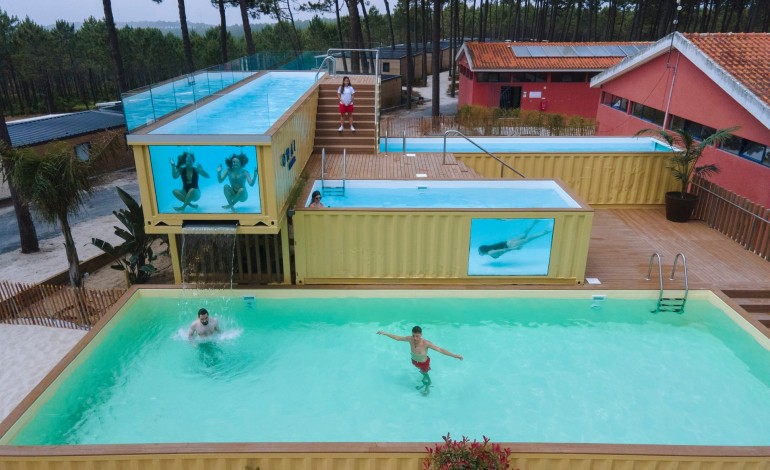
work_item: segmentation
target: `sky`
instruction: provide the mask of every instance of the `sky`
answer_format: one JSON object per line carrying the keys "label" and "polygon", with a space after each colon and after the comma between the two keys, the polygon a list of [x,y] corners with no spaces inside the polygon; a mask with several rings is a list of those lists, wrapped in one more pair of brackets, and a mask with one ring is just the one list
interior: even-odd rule
{"label": "sky", "polygon": [[[81,22],[90,16],[100,19],[104,17],[104,13],[102,0],[0,0],[0,8],[10,15],[23,19],[28,16],[37,23],[46,26],[55,24],[56,20],[62,19],[72,23]],[[112,0],[113,16],[116,22],[149,21],[179,21],[178,0],[165,0],[159,5],[152,0]],[[213,6],[210,0],[186,0],[185,5],[188,22],[205,23],[213,25],[219,24],[219,10]],[[230,7],[226,9],[227,25],[241,24],[240,12],[238,8]],[[299,14],[294,19],[310,19],[313,15]],[[384,12],[384,3],[380,0],[373,3]],[[258,19],[251,22],[271,22],[266,19]],[[325,14],[329,18],[333,18],[332,14]]]}

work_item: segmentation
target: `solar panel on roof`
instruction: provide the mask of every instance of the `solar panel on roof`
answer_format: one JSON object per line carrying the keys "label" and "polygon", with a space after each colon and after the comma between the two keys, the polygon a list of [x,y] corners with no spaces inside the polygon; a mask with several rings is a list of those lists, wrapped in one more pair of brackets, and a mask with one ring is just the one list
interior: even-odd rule
{"label": "solar panel on roof", "polygon": [[593,55],[590,51],[591,46],[586,46],[583,45],[579,46],[572,46],[575,51],[575,52],[578,57],[590,57]]}
{"label": "solar panel on roof", "polygon": [[560,57],[576,57],[577,55],[575,51],[572,46],[556,46],[552,48],[557,50],[561,53]]}
{"label": "solar panel on roof", "polygon": [[531,55],[527,47],[525,46],[511,46],[511,48],[516,56],[519,57],[531,57]]}
{"label": "solar panel on roof", "polygon": [[608,46],[603,46],[608,52],[608,56],[623,56],[624,52],[618,46],[614,45],[606,45]]}
{"label": "solar panel on roof", "polygon": [[533,57],[548,57],[547,53],[546,52],[542,46],[527,46],[530,52],[532,58]]}

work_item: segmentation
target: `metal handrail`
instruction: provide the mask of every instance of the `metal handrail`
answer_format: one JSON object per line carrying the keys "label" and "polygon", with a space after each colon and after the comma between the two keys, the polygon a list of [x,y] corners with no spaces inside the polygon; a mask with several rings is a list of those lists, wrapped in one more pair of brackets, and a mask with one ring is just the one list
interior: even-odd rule
{"label": "metal handrail", "polygon": [[402,135],[402,156],[406,157],[406,131],[404,128]]}
{"label": "metal handrail", "polygon": [[325,175],[325,147],[323,147],[322,150],[322,158],[321,171],[322,191],[325,187],[325,179],[324,181]]}
{"label": "metal handrail", "polygon": [[460,132],[460,131],[454,129],[450,129],[444,133],[443,154],[442,164],[446,165],[446,154],[447,138],[450,133],[455,134],[460,136],[475,146],[483,152],[497,161],[502,165],[501,170],[500,176],[502,179],[504,172],[504,167],[509,169],[521,177],[526,179],[526,177],[511,166],[496,156],[489,152],[474,141]]}
{"label": "metal handrail", "polygon": [[385,133],[385,142],[384,140],[385,146],[385,155],[389,154],[388,153],[388,132],[386,128]]}
{"label": "metal handrail", "polygon": [[[380,72],[379,60],[380,50],[378,49],[370,49],[348,48],[329,48],[327,51],[327,56],[332,56],[332,51],[349,52],[372,52],[376,53],[374,66],[375,70],[375,76],[379,78]],[[335,68],[335,72],[334,76],[336,76],[336,66]],[[343,56],[343,60],[345,59]]]}
{"label": "metal handrail", "polygon": [[343,151],[343,173],[342,188],[343,196],[345,195],[346,183],[346,148],[344,148]]}
{"label": "metal handrail", "polygon": [[710,190],[705,187],[700,185],[695,182],[691,182],[691,184],[711,194],[746,213],[759,220],[766,223],[770,223],[770,219],[766,219],[758,214],[755,214],[738,205],[716,193]]}
{"label": "metal handrail", "polygon": [[327,55],[323,60],[319,67],[319,68],[315,76],[315,81],[317,81],[320,73],[322,73],[322,70],[327,61],[330,61],[331,66],[327,66],[327,70],[331,76],[336,76],[336,62],[333,56]]}
{"label": "metal handrail", "polygon": [[680,252],[676,254],[674,260],[672,269],[671,274],[669,279],[674,281],[675,277],[675,273],[678,259],[681,257],[682,261],[682,265],[684,274],[685,288],[684,300],[686,300],[689,291],[688,278],[687,266],[686,259],[684,254]]}

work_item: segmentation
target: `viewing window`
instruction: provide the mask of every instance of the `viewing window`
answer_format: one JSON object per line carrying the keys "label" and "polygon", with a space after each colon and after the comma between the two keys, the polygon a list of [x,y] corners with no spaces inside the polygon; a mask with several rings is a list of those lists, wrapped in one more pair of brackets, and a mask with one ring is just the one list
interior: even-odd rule
{"label": "viewing window", "polygon": [[586,74],[583,72],[555,72],[551,74],[551,82],[568,83],[572,83],[585,82],[586,78]]}
{"label": "viewing window", "polygon": [[664,112],[638,103],[633,103],[631,110],[632,115],[639,118],[653,123],[662,127],[665,114]]}
{"label": "viewing window", "polygon": [[672,116],[669,123],[668,128],[674,130],[681,129],[686,131],[692,135],[696,140],[701,141],[712,135],[716,130],[713,128],[676,116]]}
{"label": "viewing window", "polygon": [[622,98],[618,96],[608,93],[603,93],[602,98],[602,104],[613,108],[621,111],[625,113],[628,109],[628,99]]}
{"label": "viewing window", "polygon": [[520,82],[524,83],[533,82],[547,82],[547,73],[540,73],[528,72],[526,73],[514,73],[512,79],[513,82]]}
{"label": "viewing window", "polygon": [[388,62],[383,62],[382,65],[382,72],[390,72],[390,63]]}
{"label": "viewing window", "polygon": [[720,148],[725,151],[751,160],[765,165],[770,166],[770,150],[768,150],[768,146],[746,139],[734,135],[732,138],[722,143]]}

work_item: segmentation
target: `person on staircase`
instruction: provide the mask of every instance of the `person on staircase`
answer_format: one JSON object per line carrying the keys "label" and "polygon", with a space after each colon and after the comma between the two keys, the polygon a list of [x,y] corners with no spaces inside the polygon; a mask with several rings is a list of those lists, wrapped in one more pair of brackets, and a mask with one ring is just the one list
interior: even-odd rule
{"label": "person on staircase", "polygon": [[338,87],[337,94],[339,99],[340,123],[340,127],[338,128],[338,132],[342,132],[344,128],[344,119],[347,115],[350,129],[353,133],[356,130],[353,124],[353,114],[354,108],[353,97],[355,91],[351,84],[348,75],[343,78],[342,86]]}

